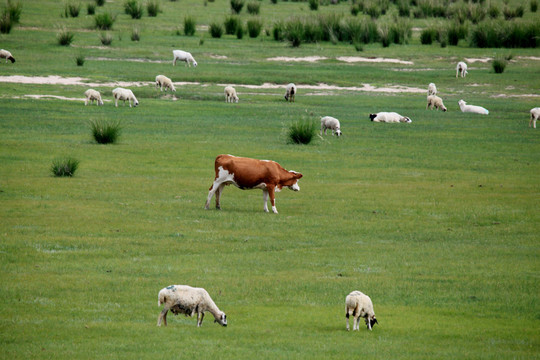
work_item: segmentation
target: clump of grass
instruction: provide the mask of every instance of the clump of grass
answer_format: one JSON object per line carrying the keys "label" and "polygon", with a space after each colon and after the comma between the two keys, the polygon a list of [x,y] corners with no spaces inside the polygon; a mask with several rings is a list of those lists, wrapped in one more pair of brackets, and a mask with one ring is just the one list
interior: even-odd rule
{"label": "clump of grass", "polygon": [[97,29],[104,30],[108,30],[112,29],[115,19],[111,14],[106,12],[101,14],[96,14],[94,18],[95,22],[95,26]]}
{"label": "clump of grass", "polygon": [[247,21],[247,27],[248,33],[251,38],[255,38],[258,37],[261,31],[263,25],[261,21],[257,19],[251,19]]}
{"label": "clump of grass", "polygon": [[151,0],[147,2],[147,12],[149,17],[156,17],[161,10],[160,9],[159,2],[156,0]]}
{"label": "clump of grass", "polygon": [[520,5],[515,8],[506,7],[503,9],[503,13],[504,17],[506,20],[510,20],[514,18],[519,18],[523,17],[524,13],[524,9],[523,5]]}
{"label": "clump of grass", "polygon": [[288,142],[298,144],[308,144],[312,141],[316,134],[317,128],[315,121],[302,119],[297,121],[293,122],[290,126],[287,133]]}
{"label": "clump of grass", "polygon": [[6,34],[10,33],[11,29],[12,29],[13,23],[8,12],[4,11],[0,17],[0,32],[4,34]]}
{"label": "clump of grass", "polygon": [[194,18],[190,16],[186,16],[184,19],[184,34],[187,36],[192,36],[195,34],[196,30],[196,22]]}
{"label": "clump of grass", "polygon": [[534,13],[537,12],[538,6],[538,4],[537,0],[531,0],[530,3],[530,11]]}
{"label": "clump of grass", "polygon": [[92,3],[88,3],[87,6],[87,14],[90,15],[94,15],[95,13],[95,11],[96,5]]}
{"label": "clump of grass", "polygon": [[286,23],[285,28],[285,37],[290,43],[292,47],[299,47],[303,41],[304,33],[304,26],[303,22],[299,19],[294,19]]}
{"label": "clump of grass", "polygon": [[140,41],[140,30],[137,28],[133,28],[131,34],[131,40],[134,41]]}
{"label": "clump of grass", "polygon": [[237,39],[242,39],[244,34],[244,27],[241,23],[237,25],[236,31],[236,35]]}
{"label": "clump of grass", "polygon": [[408,1],[404,0],[400,0],[397,4],[398,8],[398,13],[400,17],[410,17],[410,4]]}
{"label": "clump of grass", "polygon": [[74,34],[65,28],[62,28],[57,34],[57,38],[59,45],[65,46],[69,46],[72,42],[74,37]]}
{"label": "clump of grass", "polygon": [[391,43],[391,35],[390,26],[387,25],[389,24],[381,24],[378,28],[378,32],[380,41],[383,47],[389,47]]}
{"label": "clump of grass", "polygon": [[502,57],[496,57],[492,62],[492,67],[495,73],[499,74],[504,72],[505,68],[506,68],[507,62],[506,58]]}
{"label": "clump of grass", "polygon": [[126,14],[130,15],[132,19],[141,19],[141,18],[143,14],[143,6],[136,0],[126,0],[124,3],[124,10]]}
{"label": "clump of grass", "polygon": [[308,0],[310,10],[315,11],[317,11],[319,6],[319,0]]}
{"label": "clump of grass", "polygon": [[433,41],[437,39],[438,33],[436,29],[432,27],[428,27],[428,28],[422,30],[420,37],[421,44],[425,45],[429,45],[433,43]]}
{"label": "clump of grass", "polygon": [[450,23],[446,29],[446,31],[448,43],[450,45],[456,46],[458,44],[459,40],[464,39],[466,38],[468,34],[468,30],[467,26],[456,21]]}
{"label": "clump of grass", "polygon": [[358,52],[360,52],[364,51],[363,45],[361,43],[357,42],[355,42],[354,45],[355,50]]}
{"label": "clump of grass", "polygon": [[260,3],[256,2],[251,2],[247,4],[247,9],[248,13],[254,15],[258,15],[260,12]]}
{"label": "clump of grass", "polygon": [[85,59],[84,55],[80,54],[75,57],[77,67],[78,66],[83,66],[85,61]]}
{"label": "clump of grass", "polygon": [[232,12],[235,14],[239,14],[241,11],[244,5],[244,1],[242,0],[230,0],[230,4]]}
{"label": "clump of grass", "polygon": [[7,0],[6,5],[6,7],[4,11],[9,14],[10,21],[14,24],[16,24],[20,22],[20,18],[22,11],[22,5],[18,2],[14,2],[10,0]]}
{"label": "clump of grass", "polygon": [[116,143],[120,135],[121,131],[121,127],[119,122],[109,122],[105,121],[93,120],[90,124],[92,136],[97,143],[102,144],[112,144]]}
{"label": "clump of grass", "polygon": [[105,0],[95,0],[97,6],[101,7],[102,6],[105,4]]}
{"label": "clump of grass", "polygon": [[238,16],[232,15],[226,17],[224,23],[225,29],[225,33],[231,35],[235,34],[237,30],[237,28],[240,24],[240,20]]}
{"label": "clump of grass", "polygon": [[108,33],[101,33],[99,36],[100,41],[102,45],[109,46],[112,42],[113,38],[111,37],[113,36]]}
{"label": "clump of grass", "polygon": [[491,4],[488,9],[488,14],[491,19],[495,19],[499,17],[500,16],[500,12],[499,8],[495,5]]}
{"label": "clump of grass", "polygon": [[205,39],[204,38],[200,38],[199,42],[199,46],[203,46],[205,41]]}
{"label": "clump of grass", "polygon": [[223,34],[224,31],[222,26],[220,23],[214,22],[212,23],[211,23],[209,27],[209,31],[212,37],[215,38],[221,38]]}
{"label": "clump of grass", "polygon": [[272,30],[272,34],[275,41],[282,41],[284,38],[284,25],[282,21],[276,21],[273,25]]}
{"label": "clump of grass", "polygon": [[79,16],[81,6],[80,4],[70,3],[66,3],[64,7],[64,17],[68,18],[70,16],[74,18]]}
{"label": "clump of grass", "polygon": [[65,158],[54,159],[52,165],[50,169],[53,175],[57,177],[72,177],[75,173],[78,168],[79,164],[79,160],[69,157]]}

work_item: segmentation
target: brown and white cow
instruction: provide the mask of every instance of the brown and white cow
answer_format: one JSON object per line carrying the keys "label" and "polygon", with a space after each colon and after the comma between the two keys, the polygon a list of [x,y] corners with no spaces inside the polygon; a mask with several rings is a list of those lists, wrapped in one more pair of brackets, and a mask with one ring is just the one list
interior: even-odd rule
{"label": "brown and white cow", "polygon": [[264,211],[268,213],[267,201],[269,195],[273,212],[277,214],[278,212],[275,205],[275,191],[279,192],[283,187],[287,187],[292,190],[299,191],[298,180],[303,176],[301,173],[286,170],[276,162],[268,160],[261,160],[222,154],[217,156],[215,160],[215,179],[210,189],[204,209],[209,209],[210,202],[215,193],[216,201],[216,208],[220,210],[220,199],[224,186],[232,184],[243,190],[250,189],[263,189]]}

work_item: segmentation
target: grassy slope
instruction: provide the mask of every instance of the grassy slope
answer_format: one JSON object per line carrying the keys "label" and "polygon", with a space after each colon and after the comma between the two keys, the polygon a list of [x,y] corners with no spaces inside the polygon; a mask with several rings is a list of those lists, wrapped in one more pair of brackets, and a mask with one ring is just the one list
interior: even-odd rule
{"label": "grassy slope", "polygon": [[[85,87],[0,84],[2,109],[0,153],[1,238],[0,247],[0,341],[3,358],[167,358],[171,357],[268,358],[350,358],[359,354],[372,358],[535,358],[540,347],[538,293],[538,208],[540,171],[538,134],[527,128],[527,110],[536,105],[533,98],[491,98],[493,94],[537,93],[539,66],[536,61],[518,60],[501,75],[490,73],[489,65],[475,63],[468,78],[456,82],[452,68],[456,58],[490,56],[503,50],[410,46],[385,49],[370,44],[362,55],[414,59],[415,65],[347,65],[331,60],[316,64],[276,64],[263,61],[267,56],[358,55],[351,46],[309,45],[296,50],[270,40],[207,39],[199,49],[198,38],[179,37],[165,29],[144,32],[140,44],[128,40],[129,19],[117,31],[125,34],[112,45],[116,50],[84,49],[88,56],[167,59],[173,47],[197,47],[199,68],[190,70],[165,64],[89,61],[80,69],[72,59],[81,48],[58,48],[54,43],[54,27],[31,10],[61,5],[51,2],[30,3],[24,26],[46,26],[50,31],[20,30],[2,38],[4,48],[17,49],[17,66],[1,66],[2,74],[83,76],[95,80],[151,81],[157,73],[168,73],[175,81],[228,82],[259,84],[266,81],[308,83],[326,82],[346,86],[362,84],[424,86],[434,79],[451,112],[424,111],[424,95],[382,95],[343,92],[336,96],[299,96],[296,104],[285,105],[280,99],[282,90],[240,91],[240,105],[224,104],[220,86],[182,88],[175,102],[160,97],[151,87],[136,89],[140,108],[84,107],[79,102],[10,99],[5,95],[46,94],[81,97]],[[299,194],[285,191],[277,195],[278,216],[262,213],[261,191],[225,190],[221,212],[201,210],[213,176],[213,158],[221,152],[270,159],[304,174]],[[194,319],[170,317],[170,327],[156,329],[158,290],[174,282],[206,287],[230,319],[228,329],[217,328],[209,314],[202,329],[196,329]],[[332,114],[341,120],[345,136],[339,140],[329,137],[302,148],[286,144],[283,131],[291,121],[303,117],[316,119],[318,114]],[[371,295],[380,324],[373,332],[345,333],[343,297],[355,288]],[[91,143],[88,119],[120,119],[125,126],[119,145],[102,146]],[[70,154],[81,160],[80,170],[73,179],[55,179],[47,172],[53,158]],[[390,108],[412,117],[410,126],[371,124],[366,114]],[[491,109],[489,118],[458,113],[457,100],[462,97]],[[98,45],[96,33],[78,32],[75,45]],[[396,68],[430,68],[419,72],[392,71]],[[511,50],[514,55],[534,55],[534,50]],[[209,54],[227,55],[227,59],[212,59]],[[163,2],[163,6],[177,6],[181,3]],[[109,98],[110,88],[99,89]],[[120,8],[121,1],[106,5]]]}

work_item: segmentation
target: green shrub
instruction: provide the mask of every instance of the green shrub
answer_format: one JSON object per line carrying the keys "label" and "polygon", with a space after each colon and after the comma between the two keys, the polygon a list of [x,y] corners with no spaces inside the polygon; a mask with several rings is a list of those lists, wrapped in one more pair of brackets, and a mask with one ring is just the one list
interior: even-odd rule
{"label": "green shrub", "polygon": [[101,7],[102,6],[105,4],[105,0],[95,0],[97,6]]}
{"label": "green shrub", "polygon": [[459,43],[459,40],[467,38],[468,32],[467,26],[456,21],[454,21],[449,24],[446,29],[448,44],[455,46]]}
{"label": "green shrub", "polygon": [[120,122],[111,122],[95,120],[90,122],[92,136],[95,141],[100,144],[114,144],[118,139],[121,133],[121,129]]}
{"label": "green shrub", "polygon": [[224,22],[225,32],[227,34],[231,35],[236,34],[237,29],[240,24],[240,20],[238,16],[232,15],[226,17]]}
{"label": "green shrub", "polygon": [[378,32],[380,41],[383,47],[389,47],[391,43],[391,37],[390,26],[387,25],[389,24],[380,24],[378,28]]}
{"label": "green shrub", "polygon": [[491,19],[495,19],[499,17],[500,16],[500,12],[499,8],[495,5],[490,5],[490,7],[488,9],[488,14]]}
{"label": "green shrub", "polygon": [[196,30],[196,22],[194,18],[190,16],[186,16],[184,19],[184,34],[187,36],[192,36],[195,34]]}
{"label": "green shrub", "polygon": [[10,0],[7,0],[6,5],[5,11],[9,14],[10,20],[12,24],[16,24],[20,22],[20,18],[22,11],[22,5],[18,2],[14,2]]}
{"label": "green shrub", "polygon": [[247,27],[248,33],[251,38],[255,38],[258,37],[261,31],[262,27],[262,23],[260,20],[256,19],[251,19],[247,21]]}
{"label": "green shrub", "polygon": [[10,17],[9,13],[5,10],[0,17],[0,32],[4,34],[8,34],[11,31],[13,24]]}
{"label": "green shrub", "polygon": [[258,15],[260,12],[260,4],[257,2],[251,2],[247,4],[247,9],[248,13],[254,15]]}
{"label": "green shrub", "polygon": [[404,0],[400,0],[397,4],[398,8],[398,13],[400,17],[410,17],[410,5],[408,1]]}
{"label": "green shrub", "polygon": [[310,10],[315,11],[317,11],[319,6],[319,0],[309,0],[308,3],[309,1],[309,6]]}
{"label": "green shrub", "polygon": [[54,160],[50,169],[54,176],[59,177],[73,177],[79,165],[79,161],[73,158],[69,157],[68,158],[56,159]]}
{"label": "green shrub", "polygon": [[95,23],[95,27],[100,30],[108,30],[112,29],[113,23],[114,25],[115,18],[108,13],[104,13],[100,14],[96,14],[94,17]]}
{"label": "green shrub", "polygon": [[271,0],[271,3],[276,4],[277,4],[277,0]]}
{"label": "green shrub", "polygon": [[474,47],[483,48],[493,47],[496,48],[500,47],[515,48],[537,48],[540,44],[540,23],[536,22],[524,22],[504,21],[501,20],[497,21],[487,21],[477,25],[472,29],[470,37],[470,46]]}
{"label": "green shrub", "polygon": [[77,67],[78,66],[83,66],[85,61],[85,59],[84,55],[80,54],[75,57]]}
{"label": "green shrub", "polygon": [[505,7],[503,11],[504,18],[507,20],[510,20],[515,18],[519,18],[523,17],[524,13],[524,6],[520,5],[513,9],[512,9],[508,7]]}
{"label": "green shrub", "polygon": [[126,0],[124,3],[124,10],[126,14],[130,15],[132,19],[141,19],[141,18],[143,14],[143,6],[136,0]]}
{"label": "green shrub", "polygon": [[390,38],[393,43],[402,45],[407,44],[412,35],[412,28],[409,22],[405,19],[399,19],[392,22],[389,29],[390,33]]}
{"label": "green shrub", "polygon": [[530,11],[534,13],[537,12],[538,7],[538,3],[537,0],[530,0]]}
{"label": "green shrub", "polygon": [[57,34],[57,38],[59,45],[65,46],[69,46],[72,42],[75,35],[65,28],[62,28]]}
{"label": "green shrub", "polygon": [[304,35],[304,25],[300,19],[293,19],[286,23],[285,26],[284,37],[290,42],[293,47],[299,47],[303,41]]}
{"label": "green shrub", "polygon": [[215,38],[221,38],[223,34],[224,31],[222,26],[220,23],[214,22],[212,23],[211,23],[209,27],[209,31],[212,37]]}
{"label": "green shrub", "polygon": [[242,24],[239,24],[236,29],[236,35],[237,39],[242,39],[244,34],[244,28]]}
{"label": "green shrub", "polygon": [[239,14],[241,11],[244,5],[244,1],[242,0],[230,0],[230,4],[232,12],[235,14]]}
{"label": "green shrub", "polygon": [[372,3],[367,6],[363,9],[364,14],[369,15],[372,19],[376,19],[380,17],[382,13],[381,8],[377,5],[374,3]]}
{"label": "green shrub", "polygon": [[420,38],[421,44],[426,45],[428,45],[432,44],[434,40],[436,40],[438,35],[438,31],[432,27],[428,27],[430,28],[423,29],[421,33]]}
{"label": "green shrub", "polygon": [[274,40],[278,41],[282,41],[285,37],[285,27],[282,21],[276,21],[273,25],[272,32]]}
{"label": "green shrub", "polygon": [[362,11],[359,6],[358,4],[352,4],[350,8],[350,11],[353,16],[357,16],[358,13]]}
{"label": "green shrub", "polygon": [[289,143],[302,144],[309,144],[316,135],[317,127],[315,121],[302,119],[294,122],[290,125],[287,133],[288,141]]}
{"label": "green shrub", "polygon": [[99,37],[101,44],[107,46],[111,44],[113,39],[112,37],[113,36],[108,33],[101,33],[99,36]]}
{"label": "green shrub", "polygon": [[160,9],[159,2],[156,0],[149,0],[147,3],[147,12],[149,17],[156,17],[161,10]]}
{"label": "green shrub", "polygon": [[130,37],[132,41],[140,41],[140,30],[137,28],[133,28],[131,33],[131,37]]}
{"label": "green shrub", "polygon": [[355,43],[353,44],[355,49],[357,52],[361,52],[364,51],[363,45],[360,43]]}
{"label": "green shrub", "polygon": [[507,60],[503,57],[496,57],[492,62],[492,67],[495,73],[499,74],[504,72],[505,68],[507,64]]}
{"label": "green shrub", "polygon": [[74,18],[79,16],[80,10],[81,5],[79,4],[70,3],[66,3],[64,7],[64,17],[68,18],[70,16]]}
{"label": "green shrub", "polygon": [[96,5],[92,3],[88,3],[87,6],[87,14],[90,15],[94,15],[95,13],[95,11]]}

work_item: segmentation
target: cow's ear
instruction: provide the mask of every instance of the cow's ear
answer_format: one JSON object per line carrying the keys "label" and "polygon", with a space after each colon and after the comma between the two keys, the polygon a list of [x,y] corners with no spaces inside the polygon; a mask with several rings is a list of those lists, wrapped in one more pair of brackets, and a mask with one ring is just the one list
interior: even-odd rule
{"label": "cow's ear", "polygon": [[299,179],[303,177],[304,176],[300,173],[297,173],[297,178]]}

